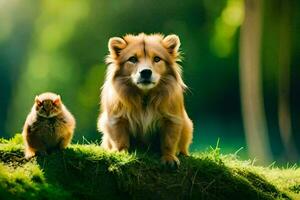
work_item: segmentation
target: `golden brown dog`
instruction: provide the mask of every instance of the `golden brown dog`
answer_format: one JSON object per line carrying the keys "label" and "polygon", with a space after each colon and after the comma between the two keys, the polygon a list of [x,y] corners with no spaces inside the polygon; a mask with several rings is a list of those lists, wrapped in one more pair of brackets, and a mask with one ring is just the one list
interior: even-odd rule
{"label": "golden brown dog", "polygon": [[106,80],[103,86],[101,96],[101,112],[98,122],[98,128],[103,134],[102,141],[102,145],[105,149],[119,151],[128,150],[130,143],[130,137],[146,138],[147,135],[156,132],[159,134],[162,155],[161,160],[163,164],[178,165],[179,161],[176,155],[180,153],[187,155],[189,154],[188,150],[192,140],[193,125],[185,110],[183,92],[186,87],[181,77],[181,68],[177,62],[181,60],[179,51],[180,41],[177,35],[169,35],[165,37],[159,34],[147,35],[142,33],[138,35],[126,35],[124,38],[114,37],[110,39],[108,45],[110,54],[108,56],[106,61],[108,65]]}

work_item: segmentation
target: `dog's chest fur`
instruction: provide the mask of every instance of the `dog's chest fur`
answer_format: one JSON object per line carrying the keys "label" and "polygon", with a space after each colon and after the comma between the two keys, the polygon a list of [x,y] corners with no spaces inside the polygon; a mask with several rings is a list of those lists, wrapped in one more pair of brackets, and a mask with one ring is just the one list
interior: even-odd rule
{"label": "dog's chest fur", "polygon": [[150,110],[146,110],[139,113],[139,119],[134,120],[136,121],[129,122],[131,126],[132,132],[134,134],[140,134],[144,135],[146,134],[150,134],[156,131],[160,124],[161,118],[161,117],[158,113],[158,111],[152,110],[148,109]]}
{"label": "dog's chest fur", "polygon": [[111,117],[109,119],[110,124],[113,125],[117,123],[120,119],[124,119],[128,122],[128,126],[130,133],[134,136],[138,136],[136,137],[142,136],[142,137],[146,135],[151,134],[157,131],[157,130],[160,126],[162,120],[162,116],[160,111],[154,108],[148,101],[148,99],[143,99],[143,101],[141,107],[137,109],[127,109],[124,107],[121,115],[117,116]]}
{"label": "dog's chest fur", "polygon": [[134,136],[144,136],[147,134],[151,134],[155,132],[159,127],[160,126],[161,116],[159,111],[154,108],[149,100],[149,98],[145,97],[144,97],[142,101],[141,109],[133,110],[133,112],[129,112],[127,118],[128,116],[128,119],[130,131]]}

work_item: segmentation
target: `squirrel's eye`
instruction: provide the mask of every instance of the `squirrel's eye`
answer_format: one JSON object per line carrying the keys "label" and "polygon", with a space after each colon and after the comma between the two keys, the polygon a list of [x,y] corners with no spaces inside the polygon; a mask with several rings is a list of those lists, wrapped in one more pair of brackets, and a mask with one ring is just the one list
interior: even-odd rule
{"label": "squirrel's eye", "polygon": [[155,56],[153,60],[155,60],[153,61],[157,63],[162,60],[161,59],[161,58],[157,56]]}
{"label": "squirrel's eye", "polygon": [[132,56],[127,60],[132,63],[135,63],[139,60],[135,57],[137,56]]}

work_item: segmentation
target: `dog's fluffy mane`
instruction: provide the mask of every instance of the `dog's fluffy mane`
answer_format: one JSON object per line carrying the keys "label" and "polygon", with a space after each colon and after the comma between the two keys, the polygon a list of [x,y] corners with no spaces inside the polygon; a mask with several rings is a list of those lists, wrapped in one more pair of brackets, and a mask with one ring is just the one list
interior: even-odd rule
{"label": "dog's fluffy mane", "polygon": [[[131,131],[134,133],[139,130],[143,132],[153,132],[157,126],[158,119],[164,118],[172,121],[176,123],[182,123],[182,119],[180,117],[184,111],[183,92],[186,88],[181,76],[182,71],[179,63],[182,59],[180,51],[177,51],[172,54],[169,54],[168,62],[165,63],[170,71],[165,74],[163,74],[157,86],[151,90],[146,94],[140,90],[131,82],[130,78],[124,77],[119,77],[120,73],[119,72],[122,65],[116,56],[110,53],[106,58],[106,62],[108,65],[106,77],[106,80],[102,88],[102,94],[101,92],[102,99],[101,103],[102,111],[109,116],[111,123],[122,118],[126,118],[129,122]],[[162,34],[158,34],[146,35],[143,33],[136,36],[134,35],[127,35],[122,38],[126,43],[130,43],[134,39],[138,37],[147,37],[152,39],[159,40],[162,44],[164,37]]]}

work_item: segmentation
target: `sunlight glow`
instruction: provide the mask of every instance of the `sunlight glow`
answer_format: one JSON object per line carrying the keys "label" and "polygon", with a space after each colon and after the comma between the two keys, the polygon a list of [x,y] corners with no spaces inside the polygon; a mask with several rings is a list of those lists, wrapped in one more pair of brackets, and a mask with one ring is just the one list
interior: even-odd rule
{"label": "sunlight glow", "polygon": [[232,53],[232,49],[234,44],[234,37],[238,29],[242,23],[243,22],[244,14],[244,4],[243,0],[228,0],[227,5],[222,12],[219,18],[217,19],[215,23],[215,27],[214,36],[212,37],[211,44],[212,51],[219,57],[227,57]]}
{"label": "sunlight glow", "polygon": [[14,10],[16,7],[17,2],[18,4],[18,0],[9,0],[11,1],[4,0],[0,0],[0,44],[3,40],[4,42],[10,35],[13,29],[13,27],[12,18],[14,17],[13,12],[14,14]]}

